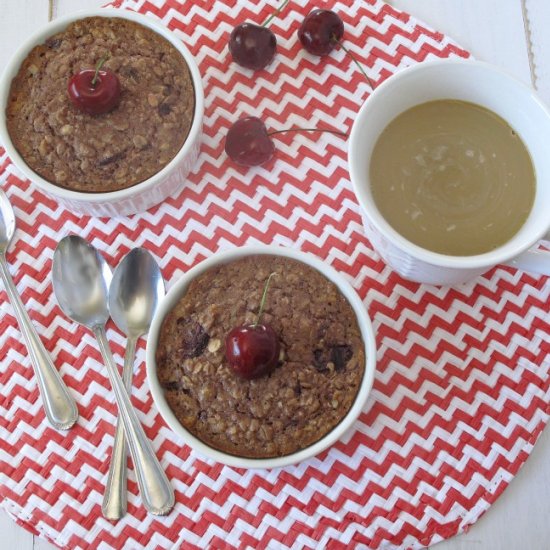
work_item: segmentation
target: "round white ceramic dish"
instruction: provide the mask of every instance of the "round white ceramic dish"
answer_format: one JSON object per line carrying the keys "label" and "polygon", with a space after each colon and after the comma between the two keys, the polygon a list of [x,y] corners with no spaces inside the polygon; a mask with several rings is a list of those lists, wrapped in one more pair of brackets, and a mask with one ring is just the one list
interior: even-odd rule
{"label": "round white ceramic dish", "polygon": [[[445,59],[424,62],[400,71],[386,80],[367,99],[356,117],[351,132],[348,156],[351,181],[362,210],[367,235],[373,246],[389,266],[405,278],[413,281],[439,285],[450,285],[468,281],[498,264],[507,263],[534,273],[550,274],[550,253],[530,249],[543,237],[550,238],[550,158],[547,145],[550,141],[550,112],[532,89],[498,68],[482,62],[459,59]],[[416,105],[439,99],[456,99],[470,102],[483,106],[506,120],[522,139],[531,155],[537,179],[535,202],[526,223],[508,242],[492,251],[474,256],[450,256],[424,249],[401,236],[384,218],[375,205],[370,188],[369,169],[372,152],[380,134],[397,115]]]}
{"label": "round white ceramic dish", "polygon": [[[152,322],[147,342],[146,359],[147,377],[154,401],[166,423],[181,439],[199,453],[229,466],[249,468],[271,468],[280,467],[300,462],[319,453],[337,441],[353,425],[363,408],[372,387],[376,360],[376,349],[373,329],[363,303],[353,288],[338,272],[316,257],[296,250],[274,246],[247,246],[216,254],[192,268],[171,288],[160,305]],[[355,401],[349,412],[335,428],[317,442],[294,453],[281,457],[265,459],[253,459],[236,456],[222,452],[202,442],[181,425],[167,403],[161,386],[158,380],[155,356],[160,329],[163,320],[185,292],[192,280],[204,272],[216,266],[234,261],[245,256],[265,254],[283,256],[297,260],[314,268],[335,284],[351,305],[356,315],[364,343],[366,362],[364,375]]]}
{"label": "round white ceramic dish", "polygon": [[[198,66],[188,49],[174,34],[154,18],[130,11],[110,8],[82,11],[54,20],[28,39],[17,51],[8,64],[0,80],[0,139],[14,165],[42,191],[73,212],[85,215],[113,217],[141,212],[161,202],[169,196],[178,192],[182,187],[199,154],[204,108],[204,94]],[[195,109],[193,121],[189,134],[184,144],[175,157],[161,170],[143,182],[122,190],[99,193],[86,193],[62,188],[49,182],[30,169],[14,147],[7,131],[5,111],[11,83],[24,59],[35,46],[44,43],[47,38],[63,30],[73,21],[91,16],[113,17],[131,20],[152,30],[166,39],[179,51],[189,67],[195,92]]]}

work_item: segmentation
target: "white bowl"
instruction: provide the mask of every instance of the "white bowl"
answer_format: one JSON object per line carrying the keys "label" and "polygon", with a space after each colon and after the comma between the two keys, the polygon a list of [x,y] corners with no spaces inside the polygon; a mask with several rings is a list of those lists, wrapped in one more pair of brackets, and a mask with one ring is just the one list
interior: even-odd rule
{"label": "white bowl", "polygon": [[[453,285],[469,281],[500,263],[511,263],[517,267],[538,273],[550,274],[550,256],[547,252],[527,250],[543,237],[550,238],[550,158],[547,145],[550,141],[550,111],[531,88],[499,68],[483,62],[460,59],[439,59],[424,62],[401,70],[386,80],[368,97],[355,118],[349,139],[348,160],[351,181],[363,215],[365,229],[370,242],[387,264],[403,277],[416,282],[439,285]],[[401,113],[419,104],[440,99],[460,100],[477,104],[500,116],[518,133],[529,152],[535,169],[537,188],[534,204],[528,219],[518,232],[504,244],[491,251],[471,256],[453,256],[427,250],[408,240],[397,232],[385,219],[377,208],[372,196],[369,172],[372,153],[380,135],[391,121]]]}
{"label": "white bowl", "polygon": [[[274,246],[247,246],[216,254],[192,268],[172,287],[160,304],[152,322],[147,342],[146,359],[147,377],[154,401],[166,423],[182,440],[200,454],[230,466],[249,468],[275,468],[297,463],[318,454],[334,443],[352,426],[363,409],[373,383],[376,359],[376,349],[373,329],[363,303],[353,288],[339,273],[319,259],[311,255],[292,249]],[[166,401],[163,389],[158,381],[155,354],[157,346],[160,328],[165,317],[176,304],[194,278],[217,265],[228,263],[247,256],[260,254],[282,256],[297,260],[315,269],[335,284],[354,310],[364,343],[366,361],[364,375],[355,400],[347,414],[337,426],[314,444],[288,455],[274,458],[259,459],[240,457],[222,452],[204,443],[181,425]]]}
{"label": "white bowl", "polygon": [[[20,47],[10,61],[0,79],[0,139],[15,166],[42,191],[70,210],[79,214],[111,217],[131,214],[143,211],[159,203],[181,189],[199,154],[204,110],[204,95],[201,78],[197,64],[189,51],[175,35],[160,23],[148,16],[120,9],[104,8],[102,9],[82,11],[52,21],[31,37]],[[12,80],[19,70],[21,64],[33,47],[43,43],[51,36],[63,30],[71,23],[79,19],[94,16],[121,18],[136,22],[152,30],[166,39],[179,51],[189,68],[195,92],[195,110],[191,128],[184,144],[175,157],[161,170],[146,180],[131,187],[117,191],[97,193],[86,193],[62,188],[49,182],[33,171],[25,162],[14,147],[7,130],[5,112]]]}

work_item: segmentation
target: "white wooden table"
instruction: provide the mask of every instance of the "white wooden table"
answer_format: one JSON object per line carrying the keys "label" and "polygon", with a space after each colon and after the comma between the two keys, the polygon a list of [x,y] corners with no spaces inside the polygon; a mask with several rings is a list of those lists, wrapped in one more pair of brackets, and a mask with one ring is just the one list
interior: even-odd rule
{"label": "white wooden table", "polygon": [[[522,80],[535,86],[544,100],[550,105],[550,7],[550,0],[389,0],[390,4],[405,10],[456,40],[477,58],[505,68]],[[480,521],[467,533],[436,545],[437,550],[469,550],[473,548],[483,550],[546,550],[550,548],[550,430],[546,428],[531,456],[518,475],[500,498]],[[0,72],[8,59],[26,36],[48,20],[49,8],[48,0],[0,0]],[[4,512],[0,511],[0,550],[53,550],[54,546],[32,535],[16,525]],[[107,0],[53,0],[53,18],[78,10],[102,5]]]}

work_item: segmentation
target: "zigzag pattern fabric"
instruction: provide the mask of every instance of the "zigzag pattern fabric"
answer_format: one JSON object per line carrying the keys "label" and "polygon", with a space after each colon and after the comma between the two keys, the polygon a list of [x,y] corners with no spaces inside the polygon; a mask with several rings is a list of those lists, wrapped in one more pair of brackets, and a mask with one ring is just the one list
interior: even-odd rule
{"label": "zigzag pattern fabric", "polygon": [[[369,83],[340,48],[325,58],[314,58],[301,49],[296,33],[301,20],[315,5],[304,0],[293,0],[270,25],[278,40],[278,54],[267,70],[254,74],[232,63],[226,44],[233,26],[246,20],[262,23],[272,11],[274,2],[244,1],[125,0],[114,5],[160,17],[193,52],[201,69],[206,97],[203,146],[199,161],[180,195],[147,212],[122,219],[99,219],[73,215],[33,188],[0,150],[0,181],[14,205],[19,227],[8,257],[20,293],[47,348],[78,403],[81,420],[69,433],[56,432],[46,421],[24,344],[5,292],[0,291],[0,492],[3,507],[24,527],[63,548],[85,549],[254,548],[420,548],[456,534],[470,527],[500,495],[528,457],[550,414],[550,281],[502,267],[458,288],[440,288],[405,282],[383,264],[364,236],[359,209],[348,178],[346,138],[330,134],[280,134],[275,158],[263,167],[248,169],[235,166],[224,154],[224,137],[230,125],[242,115],[259,115],[273,131],[299,125],[348,131],[359,108],[369,94]],[[51,285],[51,265],[56,242],[73,232],[91,241],[114,266],[133,246],[144,246],[157,257],[169,286],[192,266],[217,251],[245,244],[270,243],[294,247],[316,254],[345,274],[364,300],[376,330],[378,351],[375,385],[363,413],[347,436],[321,455],[294,466],[268,471],[230,468],[198,456],[167,428],[154,406],[145,380],[144,341],[139,342],[133,400],[140,418],[175,489],[177,502],[171,514],[161,519],[145,513],[130,469],[128,514],[115,525],[102,518],[101,507],[116,422],[116,408],[97,345],[91,333],[66,319],[56,304]],[[345,20],[345,43],[377,84],[402,67],[433,57],[469,56],[457,43],[379,0],[341,0],[327,3]],[[125,340],[111,321],[108,336],[118,364],[122,366]]]}

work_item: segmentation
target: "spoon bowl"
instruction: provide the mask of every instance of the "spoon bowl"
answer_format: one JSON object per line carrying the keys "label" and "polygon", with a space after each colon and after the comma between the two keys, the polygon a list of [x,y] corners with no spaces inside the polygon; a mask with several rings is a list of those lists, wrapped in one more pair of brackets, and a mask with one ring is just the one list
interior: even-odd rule
{"label": "spoon bowl", "polygon": [[104,325],[109,317],[108,300],[109,288],[112,277],[111,269],[104,259],[94,247],[79,236],[71,235],[62,239],[55,252],[52,271],[54,292],[61,308],[70,319],[91,329],[99,325]]}
{"label": "spoon bowl", "polygon": [[114,272],[109,294],[109,308],[112,319],[120,330],[128,337],[138,337],[148,332],[154,314],[160,301],[165,295],[165,286],[159,266],[151,254],[143,248],[134,248],[125,257],[117,267]]}

